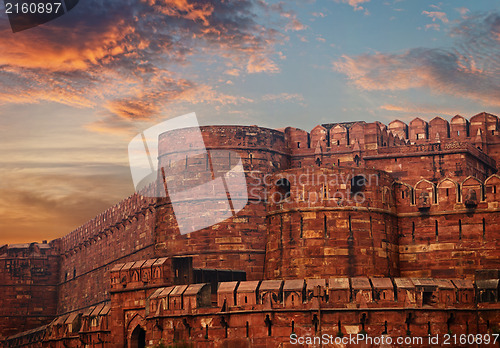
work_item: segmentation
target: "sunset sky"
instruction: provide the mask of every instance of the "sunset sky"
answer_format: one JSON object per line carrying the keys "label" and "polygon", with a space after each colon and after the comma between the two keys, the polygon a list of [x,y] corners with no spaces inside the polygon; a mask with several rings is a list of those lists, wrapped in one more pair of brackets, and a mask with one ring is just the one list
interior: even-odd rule
{"label": "sunset sky", "polygon": [[128,164],[127,145],[136,133],[160,121],[195,111],[201,124],[239,124],[281,128],[289,125],[309,130],[321,123],[359,120],[389,122],[396,117],[407,122],[417,116],[429,120],[437,115],[447,118],[457,114],[468,117],[483,111],[500,115],[500,2],[496,0],[455,0],[442,2],[414,0],[321,0],[272,2],[248,0],[205,1],[191,0],[82,0],[72,11],[50,23],[14,34],[10,28],[2,1],[0,7],[0,145],[0,244],[50,240],[68,233],[106,208],[134,192]]}

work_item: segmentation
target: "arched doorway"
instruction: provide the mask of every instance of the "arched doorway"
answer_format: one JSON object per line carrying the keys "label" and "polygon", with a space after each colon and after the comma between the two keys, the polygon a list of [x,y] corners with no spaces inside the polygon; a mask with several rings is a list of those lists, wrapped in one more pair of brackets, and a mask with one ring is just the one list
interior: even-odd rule
{"label": "arched doorway", "polygon": [[145,348],[146,346],[146,332],[143,328],[138,325],[134,330],[132,333],[130,341],[130,348]]}

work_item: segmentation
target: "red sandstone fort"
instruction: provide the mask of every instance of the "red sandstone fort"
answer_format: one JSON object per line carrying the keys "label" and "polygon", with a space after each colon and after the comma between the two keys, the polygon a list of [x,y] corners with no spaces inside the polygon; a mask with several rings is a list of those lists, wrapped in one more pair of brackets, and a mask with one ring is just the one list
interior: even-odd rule
{"label": "red sandstone fort", "polygon": [[[415,337],[440,334],[496,334],[500,333],[499,275],[500,207],[500,178],[497,174],[500,157],[500,122],[497,116],[483,112],[468,119],[458,115],[449,122],[438,116],[428,123],[418,117],[408,124],[397,120],[385,125],[381,123],[351,122],[317,125],[310,133],[293,127],[277,130],[251,126],[202,126],[202,133],[207,150],[231,150],[242,158],[248,187],[248,204],[237,215],[205,229],[181,236],[169,198],[149,198],[134,194],[63,237],[49,242],[0,246],[0,272],[2,300],[0,311],[0,346],[9,347],[139,347],[185,343],[198,347],[291,347],[290,335],[305,336],[357,334]],[[200,159],[186,159],[184,172],[200,173],[209,166]],[[159,137],[159,166],[165,166],[170,155]],[[189,144],[189,138],[180,130],[177,138]],[[201,205],[205,202],[193,200],[192,205]],[[319,178],[345,178],[325,181]]]}

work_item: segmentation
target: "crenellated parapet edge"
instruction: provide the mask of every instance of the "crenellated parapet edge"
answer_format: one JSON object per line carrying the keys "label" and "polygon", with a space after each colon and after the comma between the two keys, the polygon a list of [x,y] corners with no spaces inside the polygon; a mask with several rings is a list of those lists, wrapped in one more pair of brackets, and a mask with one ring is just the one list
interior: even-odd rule
{"label": "crenellated parapet edge", "polygon": [[112,234],[122,228],[127,224],[137,220],[139,216],[143,217],[148,214],[154,213],[156,200],[155,198],[151,198],[154,194],[145,194],[150,190],[154,190],[153,184],[140,193],[135,193],[104,211],[66,235],[58,239],[60,246],[60,251],[61,255],[66,256],[77,253],[82,249],[92,244],[99,238]]}
{"label": "crenellated parapet edge", "polygon": [[[267,280],[219,282],[216,293],[212,293],[210,284],[204,283],[175,285],[153,286],[143,278],[141,285],[134,277],[134,266],[125,270],[131,274],[130,283],[135,290],[116,290],[112,292],[111,300],[60,315],[49,324],[8,337],[3,344],[4,348],[38,344],[45,347],[63,341],[67,344],[112,344],[116,338],[113,334],[114,320],[120,318],[129,338],[138,326],[147,330],[150,344],[169,343],[187,340],[197,345],[232,343],[231,339],[245,337],[274,343],[290,341],[290,334],[315,335],[326,333],[341,337],[349,334],[425,336],[431,330],[435,333],[465,333],[469,330],[479,330],[486,333],[495,332],[497,315],[500,306],[498,302],[498,274],[484,274],[475,281],[462,279],[406,278],[372,277],[340,277],[305,279]],[[162,268],[165,264],[165,259],[139,260],[139,269],[148,272],[156,267]],[[115,274],[126,267],[125,263],[114,267]],[[386,321],[391,316],[396,316],[398,320]]]}
{"label": "crenellated parapet edge", "polygon": [[[283,130],[288,147],[294,149],[322,148],[343,149],[352,148],[356,146],[367,149],[377,147],[390,147],[402,145],[422,144],[428,142],[464,141],[471,142],[478,146],[493,139],[500,140],[500,123],[498,117],[489,113],[483,112],[473,116],[469,120],[459,115],[454,116],[450,122],[438,115],[428,122],[419,117],[414,118],[409,124],[397,119],[386,125],[378,121],[370,123],[364,121],[331,123],[318,125],[308,132],[298,128],[288,127]],[[299,149],[293,152],[300,152]]]}
{"label": "crenellated parapet edge", "polygon": [[49,347],[61,345],[66,346],[62,342],[66,344],[70,343],[71,348],[79,344],[88,345],[95,343],[109,342],[110,328],[110,317],[111,303],[107,301],[101,303],[64,314],[59,316],[52,320],[49,324],[42,326],[7,337],[3,343],[2,347],[19,347],[23,346],[34,347],[48,346]]}
{"label": "crenellated parapet edge", "polygon": [[150,289],[146,311],[152,317],[160,315],[177,314],[199,308],[213,307],[226,312],[233,310],[256,310],[274,308],[307,308],[311,305],[341,308],[350,308],[386,306],[392,307],[417,308],[432,306],[439,308],[457,307],[499,301],[498,284],[499,272],[490,270],[477,272],[476,279],[448,279],[405,277],[331,277],[327,278],[287,279],[219,282],[215,293],[209,283],[180,284],[175,286],[170,270],[171,258],[157,258],[114,265],[110,273],[112,287],[111,294],[117,294],[144,289]]}

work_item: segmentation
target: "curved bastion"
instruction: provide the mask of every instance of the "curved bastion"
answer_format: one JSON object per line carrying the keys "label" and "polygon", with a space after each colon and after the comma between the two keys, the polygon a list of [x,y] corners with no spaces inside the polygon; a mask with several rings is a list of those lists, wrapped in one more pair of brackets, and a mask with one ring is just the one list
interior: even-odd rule
{"label": "curved bastion", "polygon": [[[264,193],[263,176],[289,166],[289,158],[285,144],[284,134],[280,131],[252,126],[201,126],[202,143],[198,136],[197,129],[188,129],[176,130],[174,135],[167,133],[161,134],[159,140],[159,167],[164,169],[160,180],[169,194],[167,198],[159,199],[157,206],[158,218],[156,226],[156,255],[184,258],[195,268],[224,269],[240,270],[245,272],[248,279],[261,279],[264,265],[266,225],[266,210]],[[187,215],[197,214],[195,224],[204,218],[219,219],[218,223],[191,233],[181,234],[182,220],[173,212],[182,204]],[[192,188],[193,192],[186,200],[183,194],[171,195],[172,185],[180,192]],[[211,198],[207,200],[203,193],[195,190],[204,185],[208,185]],[[240,180],[232,187],[232,179],[238,175],[244,175],[243,188]],[[224,178],[224,187],[214,184],[219,178]],[[232,209],[228,216],[228,200]]]}
{"label": "curved bastion", "polygon": [[266,180],[271,184],[268,194],[266,265],[265,274],[266,279],[314,278],[319,275],[328,276],[357,276],[367,274],[378,276],[395,276],[399,275],[398,264],[398,244],[396,207],[392,187],[395,181],[386,173],[376,170],[342,167],[328,169],[311,166],[287,170],[273,175]]}

